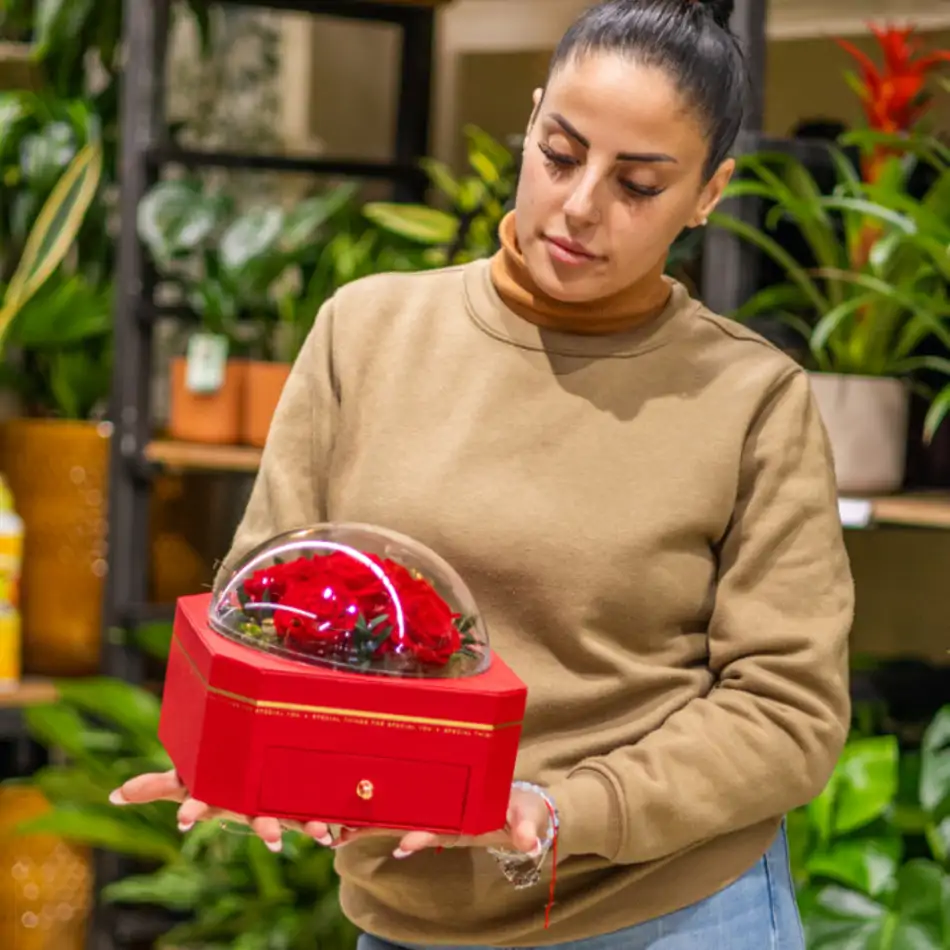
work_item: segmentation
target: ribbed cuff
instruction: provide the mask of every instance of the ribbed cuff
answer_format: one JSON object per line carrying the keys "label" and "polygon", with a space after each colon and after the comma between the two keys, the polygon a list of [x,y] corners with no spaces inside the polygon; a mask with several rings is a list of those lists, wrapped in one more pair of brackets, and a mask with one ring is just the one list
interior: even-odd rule
{"label": "ribbed cuff", "polygon": [[594,854],[611,860],[621,848],[622,818],[616,794],[607,777],[590,768],[582,768],[549,790],[558,811],[560,826],[557,843],[559,856]]}

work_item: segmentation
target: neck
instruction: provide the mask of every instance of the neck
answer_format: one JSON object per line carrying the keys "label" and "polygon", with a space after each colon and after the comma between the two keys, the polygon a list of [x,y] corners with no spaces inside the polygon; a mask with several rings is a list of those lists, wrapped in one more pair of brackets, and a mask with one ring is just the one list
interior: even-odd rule
{"label": "neck", "polygon": [[622,332],[644,324],[658,316],[668,302],[671,291],[670,283],[664,279],[662,264],[634,284],[611,295],[594,300],[579,302],[564,302],[551,297],[538,287],[529,271],[517,241],[514,212],[502,219],[499,231],[501,247],[491,261],[491,276],[496,289],[506,306],[522,318],[541,327],[567,333],[598,335]]}

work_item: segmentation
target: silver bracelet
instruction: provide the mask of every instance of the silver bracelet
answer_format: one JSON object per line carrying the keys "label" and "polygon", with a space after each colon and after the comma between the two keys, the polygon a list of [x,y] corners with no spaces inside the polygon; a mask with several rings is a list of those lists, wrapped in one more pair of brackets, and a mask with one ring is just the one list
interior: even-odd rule
{"label": "silver bracelet", "polygon": [[547,855],[551,850],[559,829],[559,817],[555,803],[545,789],[532,783],[517,781],[512,783],[513,788],[533,792],[543,799],[548,807],[550,818],[547,835],[532,852],[523,852],[509,849],[487,848],[488,852],[497,862],[506,879],[518,890],[536,885],[541,880],[541,870]]}

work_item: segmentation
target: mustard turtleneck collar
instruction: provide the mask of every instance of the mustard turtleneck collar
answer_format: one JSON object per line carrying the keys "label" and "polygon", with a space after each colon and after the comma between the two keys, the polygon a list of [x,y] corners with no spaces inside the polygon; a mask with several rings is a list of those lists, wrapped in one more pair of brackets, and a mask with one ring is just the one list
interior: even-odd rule
{"label": "mustard turtleneck collar", "polygon": [[507,307],[520,317],[538,326],[567,333],[599,335],[623,332],[640,326],[660,315],[668,303],[671,287],[667,283],[663,294],[645,294],[642,284],[629,287],[607,297],[585,302],[563,302],[550,297],[539,288],[529,272],[517,240],[514,212],[510,212],[502,219],[499,229],[501,248],[491,259],[491,279],[500,297]]}

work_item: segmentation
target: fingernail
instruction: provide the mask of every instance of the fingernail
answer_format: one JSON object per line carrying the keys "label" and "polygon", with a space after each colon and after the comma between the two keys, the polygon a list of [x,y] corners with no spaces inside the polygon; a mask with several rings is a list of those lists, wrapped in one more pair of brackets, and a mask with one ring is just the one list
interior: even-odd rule
{"label": "fingernail", "polygon": [[402,849],[403,848],[397,848],[393,853],[393,857],[400,860],[407,858],[413,854],[414,852]]}
{"label": "fingernail", "polygon": [[114,805],[121,806],[130,804],[123,794],[121,789],[116,789],[109,794],[109,802]]}
{"label": "fingernail", "polygon": [[278,839],[279,840],[273,841],[265,841],[266,847],[273,853],[280,853],[282,850],[282,841]]}
{"label": "fingernail", "polygon": [[330,834],[326,834],[322,836],[317,838],[316,837],[317,842],[325,846],[331,846],[333,843],[333,839]]}
{"label": "fingernail", "polygon": [[186,833],[191,830],[194,826],[194,821],[178,821],[178,828],[181,833]]}

